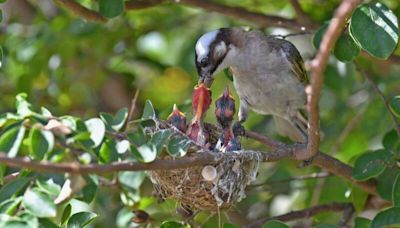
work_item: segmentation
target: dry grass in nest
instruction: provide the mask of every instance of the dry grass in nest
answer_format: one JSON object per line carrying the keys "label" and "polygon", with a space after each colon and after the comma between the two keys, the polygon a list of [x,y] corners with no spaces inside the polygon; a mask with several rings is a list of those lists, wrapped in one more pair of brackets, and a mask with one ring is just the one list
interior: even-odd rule
{"label": "dry grass in nest", "polygon": [[[245,188],[250,182],[255,180],[258,169],[259,163],[261,159],[258,153],[247,152],[243,151],[226,152],[222,157],[221,162],[213,166],[216,171],[216,177],[212,180],[208,181],[204,179],[202,172],[204,167],[200,166],[191,168],[171,170],[160,170],[148,172],[156,192],[163,198],[171,198],[176,200],[181,203],[194,209],[202,210],[215,211],[228,208],[245,197]],[[185,156],[192,156],[198,153],[205,151],[197,146],[191,146]],[[164,159],[173,159],[171,156],[167,155]],[[218,154],[223,152],[214,152]]]}

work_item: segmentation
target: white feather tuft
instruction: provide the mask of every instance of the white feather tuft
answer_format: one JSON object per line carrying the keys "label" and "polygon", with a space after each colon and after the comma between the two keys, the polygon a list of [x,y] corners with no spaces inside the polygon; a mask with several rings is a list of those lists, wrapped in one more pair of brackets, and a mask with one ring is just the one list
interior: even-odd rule
{"label": "white feather tuft", "polygon": [[208,55],[210,50],[209,49],[211,44],[215,39],[219,31],[217,30],[215,31],[209,32],[205,34],[200,37],[196,44],[195,50],[197,55],[197,61],[199,61]]}

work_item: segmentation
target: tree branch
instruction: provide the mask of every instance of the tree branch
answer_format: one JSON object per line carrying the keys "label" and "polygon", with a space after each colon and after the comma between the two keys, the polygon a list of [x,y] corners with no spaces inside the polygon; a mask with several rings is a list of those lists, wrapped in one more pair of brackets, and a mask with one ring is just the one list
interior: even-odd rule
{"label": "tree branch", "polygon": [[73,0],[58,0],[59,3],[74,13],[78,16],[83,18],[89,21],[101,23],[104,23],[108,20],[97,12],[89,9],[81,5]]}
{"label": "tree branch", "polygon": [[176,2],[189,6],[201,8],[207,11],[212,11],[220,13],[228,16],[245,20],[253,23],[260,27],[282,27],[291,29],[299,31],[306,30],[314,29],[319,26],[314,23],[310,23],[308,26],[299,22],[300,21],[285,18],[277,16],[267,15],[260,13],[252,12],[246,9],[241,7],[229,6],[206,0],[181,0]]}
{"label": "tree branch", "polygon": [[133,0],[135,1],[129,1],[125,2],[125,9],[128,10],[137,10],[149,8],[156,6],[166,1],[164,0],[145,0],[139,1]]}
{"label": "tree branch", "polygon": [[309,159],[315,155],[318,151],[320,138],[319,129],[319,104],[318,106],[324,76],[323,74],[325,70],[330,52],[336,41],[340,35],[349,17],[361,0],[344,0],[336,11],[335,15],[331,21],[327,30],[322,39],[320,47],[315,59],[312,60],[310,64],[311,68],[311,92],[308,103],[309,119],[309,128],[308,132],[309,136],[308,142],[307,151],[304,155],[299,155],[305,160]]}
{"label": "tree branch", "polygon": [[[352,168],[346,164],[333,157],[318,150],[316,155],[312,159],[310,164],[315,165],[328,171],[329,172],[341,177],[357,185],[363,189],[370,194],[377,195],[376,187],[376,183],[373,179],[365,182],[361,182],[356,180],[352,178]],[[259,134],[255,132],[247,131],[246,133],[248,137],[258,141],[272,148],[277,150],[281,149],[297,148],[288,156],[292,159],[297,160],[302,160],[302,156],[297,155],[300,154],[304,154],[305,149],[300,145],[286,145]]]}
{"label": "tree branch", "polygon": [[398,135],[400,138],[400,123],[394,113],[392,112],[388,102],[384,94],[374,82],[371,76],[367,70],[363,70],[360,66],[359,64],[355,63],[356,68],[363,76],[372,86],[376,93],[379,95],[383,102],[391,117]]}
{"label": "tree branch", "polygon": [[331,203],[329,204],[325,204],[316,206],[302,210],[294,211],[282,215],[265,218],[260,219],[247,226],[244,227],[247,228],[253,228],[260,227],[266,222],[272,220],[279,220],[284,222],[302,219],[309,218],[321,213],[326,212],[338,212],[348,210],[348,208],[353,208],[352,204],[350,203]]}
{"label": "tree branch", "polygon": [[292,6],[295,12],[299,22],[303,23],[304,24],[309,26],[313,26],[314,22],[312,21],[311,20],[309,16],[304,12],[298,0],[289,0],[289,2]]}

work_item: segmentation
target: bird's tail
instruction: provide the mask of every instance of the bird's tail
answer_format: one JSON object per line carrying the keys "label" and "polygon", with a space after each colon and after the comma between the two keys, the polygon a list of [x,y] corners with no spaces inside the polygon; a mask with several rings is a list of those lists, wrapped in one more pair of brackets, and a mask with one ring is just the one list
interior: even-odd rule
{"label": "bird's tail", "polygon": [[306,118],[302,113],[298,112],[296,116],[293,117],[291,121],[288,120],[277,116],[273,116],[274,121],[275,123],[276,129],[279,135],[285,136],[289,137],[292,141],[296,142],[300,142],[304,143],[307,142],[307,136],[308,122]]}

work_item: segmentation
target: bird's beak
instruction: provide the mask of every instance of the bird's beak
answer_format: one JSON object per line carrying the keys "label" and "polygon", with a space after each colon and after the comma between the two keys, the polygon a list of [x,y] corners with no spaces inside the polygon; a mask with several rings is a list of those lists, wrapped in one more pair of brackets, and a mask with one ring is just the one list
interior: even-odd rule
{"label": "bird's beak", "polygon": [[208,88],[210,88],[212,84],[214,79],[212,77],[210,74],[205,74],[207,75],[202,75],[199,80],[198,83],[199,84],[203,84]]}

